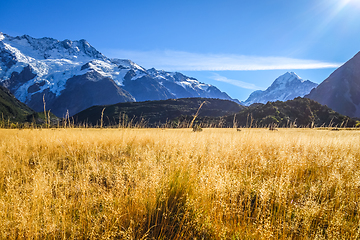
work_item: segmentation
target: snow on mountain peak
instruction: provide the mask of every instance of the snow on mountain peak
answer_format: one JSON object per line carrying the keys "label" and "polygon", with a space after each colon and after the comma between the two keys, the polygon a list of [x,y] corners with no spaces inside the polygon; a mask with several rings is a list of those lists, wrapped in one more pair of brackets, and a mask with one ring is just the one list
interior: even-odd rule
{"label": "snow on mountain peak", "polygon": [[[98,60],[104,62],[103,66],[96,68],[103,76],[113,77],[109,72],[110,71],[106,64],[109,60],[94,48],[85,40],[74,41],[68,40],[61,41],[51,38],[36,38],[26,35],[14,37],[4,34],[0,34],[0,46],[1,52],[0,61],[0,82],[10,81],[14,72],[21,73],[25,67],[30,66],[31,71],[35,77],[29,80],[21,86],[17,87],[14,94],[19,100],[24,102],[34,94],[47,88],[57,96],[59,96],[64,88],[67,80],[75,75],[81,75],[81,66],[93,60]],[[42,83],[42,87],[37,89],[37,91],[29,93],[28,89],[31,85]],[[118,80],[116,75],[113,80]],[[114,71],[114,75],[120,74]]]}
{"label": "snow on mountain peak", "polygon": [[303,79],[294,72],[287,72],[288,75],[289,73],[289,75],[294,77],[298,79]]}
{"label": "snow on mountain peak", "polygon": [[12,46],[20,51],[24,54],[37,59],[57,59],[61,58],[66,59],[76,59],[80,57],[89,59],[92,58],[103,59],[107,58],[99,52],[89,44],[86,40],[72,41],[68,40],[68,39],[61,41],[51,38],[46,37],[40,38],[34,38],[30,36],[26,35],[21,36],[13,37],[7,35],[3,35],[3,42]]}
{"label": "snow on mountain peak", "polygon": [[284,82],[282,83],[290,82],[297,79],[298,80],[303,80],[294,72],[286,72],[286,73],[278,77],[274,82],[274,83],[277,82]]}
{"label": "snow on mountain peak", "polygon": [[125,68],[130,69],[132,68],[145,72],[147,71],[142,67],[128,59],[121,59],[113,58],[109,60],[114,64],[118,65],[119,68]]}
{"label": "snow on mountain peak", "polygon": [[268,88],[264,91],[259,90],[252,93],[249,97],[244,103],[246,105],[250,105],[254,103],[266,103],[269,101],[278,101],[276,100],[284,101],[291,100],[297,97],[302,97],[309,93],[313,88],[317,86],[317,84],[312,82],[308,80],[306,81],[299,77],[296,73],[292,72],[286,72],[286,73],[277,78]]}
{"label": "snow on mountain peak", "polygon": [[[36,38],[26,35],[14,37],[0,33],[0,84],[5,86],[21,101],[30,105],[36,110],[42,109],[42,99],[44,95],[50,109],[55,104],[58,109],[54,109],[61,115],[69,106],[67,102],[62,104],[60,99],[69,97],[81,99],[81,96],[90,96],[85,100],[80,100],[87,106],[93,104],[106,104],[112,101],[118,101],[120,95],[121,101],[148,100],[155,100],[185,97],[207,97],[233,100],[225,93],[213,86],[202,83],[197,80],[178,73],[167,72],[162,70],[151,69],[147,70],[130,60],[124,59],[110,59],[101,54],[85,40],[72,41],[67,39],[61,41],[51,38]],[[72,106],[73,111],[79,111],[76,107]]]}

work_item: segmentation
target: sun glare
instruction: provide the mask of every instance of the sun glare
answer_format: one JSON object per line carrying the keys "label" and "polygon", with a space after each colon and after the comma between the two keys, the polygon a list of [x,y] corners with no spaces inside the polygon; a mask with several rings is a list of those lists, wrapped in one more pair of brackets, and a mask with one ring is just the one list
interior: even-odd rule
{"label": "sun glare", "polygon": [[347,14],[350,7],[351,8],[355,8],[360,9],[360,0],[342,0],[338,1],[334,1],[334,7],[332,11],[327,17],[322,26],[324,26],[328,25],[330,21],[340,14]]}
{"label": "sun glare", "polygon": [[342,6],[350,5],[353,6],[360,7],[360,0],[342,0],[341,3]]}

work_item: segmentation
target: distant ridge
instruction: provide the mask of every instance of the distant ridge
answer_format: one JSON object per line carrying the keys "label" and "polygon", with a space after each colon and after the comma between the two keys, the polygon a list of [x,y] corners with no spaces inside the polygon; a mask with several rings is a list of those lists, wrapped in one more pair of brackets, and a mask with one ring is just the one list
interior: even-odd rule
{"label": "distant ridge", "polygon": [[103,106],[94,106],[79,113],[73,116],[75,123],[80,124],[87,124],[90,126],[100,126],[101,116],[103,119],[104,126],[116,126],[129,123],[135,124],[142,123],[147,127],[153,127],[165,125],[175,127],[184,126],[193,120],[194,116],[202,102],[206,102],[200,110],[199,115],[196,119],[195,123],[203,126],[222,127],[266,127],[270,125],[274,125],[280,127],[318,127],[322,126],[343,127],[354,127],[360,125],[358,121],[338,113],[329,108],[309,99],[300,97],[293,100],[270,102],[266,104],[254,104],[249,107],[245,107],[228,100],[197,98],[171,99],[167,100],[125,103]]}
{"label": "distant ridge", "polygon": [[238,112],[244,108],[244,107],[232,101],[227,100],[204,98],[182,98],[180,99],[173,99],[154,101],[120,103],[112,105],[102,106],[94,106],[79,113],[73,116],[74,121],[79,124],[85,123],[93,126],[100,125],[101,118],[103,109],[103,119],[104,125],[111,126],[115,126],[119,124],[123,124],[125,119],[128,124],[131,120],[134,125],[142,121],[146,122],[146,126],[154,127],[171,121],[182,116],[194,116],[202,103],[205,102],[200,111],[199,112],[199,116],[203,116],[220,117]]}
{"label": "distant ridge", "polygon": [[[222,117],[198,117],[195,123],[206,126],[213,125],[213,126],[230,127],[267,127],[271,126],[282,127],[344,127],[360,127],[360,122],[357,120],[336,112],[328,107],[320,104],[318,102],[305,98],[298,97],[293,100],[289,100],[285,102],[279,101],[273,102],[269,102],[266,104],[254,104],[249,107],[246,107],[237,113]],[[179,119],[182,121],[188,121],[192,117],[190,116]]]}

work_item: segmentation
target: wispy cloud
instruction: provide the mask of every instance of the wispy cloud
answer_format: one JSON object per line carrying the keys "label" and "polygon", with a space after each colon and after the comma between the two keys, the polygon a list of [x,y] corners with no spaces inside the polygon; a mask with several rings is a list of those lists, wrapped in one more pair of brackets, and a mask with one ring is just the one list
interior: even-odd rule
{"label": "wispy cloud", "polygon": [[213,76],[209,77],[210,78],[214,80],[231,84],[235,86],[236,86],[247,89],[256,90],[260,89],[261,88],[253,84],[244,82],[239,80],[230,79],[217,73],[213,73]]}
{"label": "wispy cloud", "polygon": [[156,67],[154,68],[170,71],[212,71],[235,70],[271,70],[294,69],[309,69],[332,68],[338,67],[342,64],[337,63],[317,61],[318,60],[311,60],[281,57],[270,57],[252,56],[229,54],[203,54],[169,50],[163,51],[139,51],[117,50],[106,50],[106,55],[113,57],[130,59],[147,68]]}

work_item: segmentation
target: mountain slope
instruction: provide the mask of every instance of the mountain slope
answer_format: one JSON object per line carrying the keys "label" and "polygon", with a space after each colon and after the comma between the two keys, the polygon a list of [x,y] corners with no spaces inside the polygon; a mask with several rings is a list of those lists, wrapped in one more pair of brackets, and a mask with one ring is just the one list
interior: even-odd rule
{"label": "mountain slope", "polygon": [[4,120],[6,121],[8,120],[12,122],[21,122],[25,121],[28,115],[36,113],[33,110],[23,103],[18,100],[11,94],[9,90],[1,86],[0,87],[0,120]]}
{"label": "mountain slope", "polygon": [[324,105],[326,105],[342,114],[352,117],[360,117],[360,52],[336,70],[316,88],[311,91],[306,97],[314,100]]}
{"label": "mountain slope", "polygon": [[291,100],[297,97],[302,97],[309,93],[313,88],[317,86],[317,84],[310,81],[301,79],[298,75],[293,72],[287,72],[275,80],[270,87],[268,87],[265,91],[259,90],[255,91],[251,93],[247,100],[242,103],[247,106],[248,106],[254,103],[264,103],[278,101],[284,101]]}
{"label": "mountain slope", "polygon": [[31,97],[31,101],[29,101],[29,106],[34,109],[38,110],[43,107],[42,98],[45,93],[46,99],[46,103],[47,109],[51,109],[54,114],[58,116],[65,117],[68,110],[71,113],[78,112],[95,105],[104,104],[114,104],[120,102],[125,102],[132,101],[133,97],[128,92],[121,88],[110,78],[102,75],[95,71],[90,71],[82,75],[76,75],[68,79],[59,97],[48,89],[46,89],[42,92],[35,93]]}
{"label": "mountain slope", "polygon": [[44,95],[47,108],[61,118],[69,111],[70,116],[94,105],[104,105],[125,102],[156,100],[185,97],[198,97],[217,98],[233,100],[225,93],[211,85],[201,83],[196,79],[185,76],[180,73],[170,73],[153,69],[147,70],[129,60],[110,59],[99,52],[85,40],[73,41],[67,40],[61,41],[50,38],[33,38],[27,35],[15,37],[0,33],[0,84],[6,87],[14,94],[16,98],[32,107],[36,111],[42,111],[43,104],[42,99]]}
{"label": "mountain slope", "polygon": [[103,120],[105,125],[116,125],[120,122],[124,122],[124,116],[126,116],[126,122],[138,123],[143,120],[147,122],[147,126],[154,126],[157,124],[164,124],[169,121],[184,115],[190,116],[195,115],[201,104],[205,101],[205,103],[199,111],[199,116],[209,116],[216,117],[236,113],[243,109],[244,107],[232,101],[226,100],[203,98],[183,98],[181,99],[173,99],[157,101],[135,102],[121,103],[105,106],[94,106],[79,113],[73,116],[76,123],[86,123],[92,125],[100,125],[102,111],[105,107],[103,114]]}

